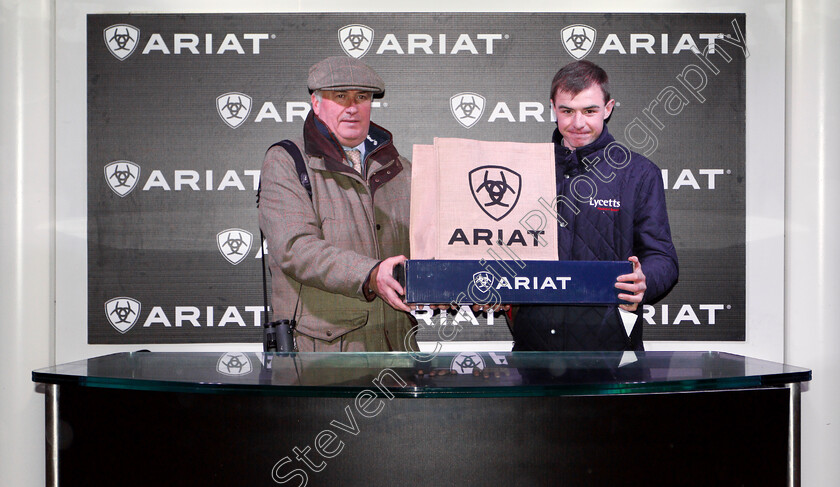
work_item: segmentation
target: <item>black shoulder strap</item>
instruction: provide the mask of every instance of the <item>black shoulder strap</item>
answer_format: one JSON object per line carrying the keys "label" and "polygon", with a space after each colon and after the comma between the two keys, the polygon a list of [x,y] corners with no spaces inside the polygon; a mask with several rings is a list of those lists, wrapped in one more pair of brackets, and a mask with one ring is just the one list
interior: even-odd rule
{"label": "black shoulder strap", "polygon": [[[279,146],[284,148],[293,158],[300,182],[306,191],[310,199],[312,199],[312,191],[310,182],[303,157],[298,147],[292,141],[285,139],[270,146],[269,151],[272,147]],[[261,260],[262,266],[263,289],[264,311],[264,351],[268,351],[266,335],[269,329],[269,311],[267,287],[267,279],[265,265],[265,255]],[[262,177],[258,188],[256,198],[257,207],[259,207]],[[261,238],[261,248],[265,249],[265,239],[261,228],[260,230]],[[297,309],[297,302],[292,317],[292,328],[294,328],[294,321]]]}
{"label": "black shoulder strap", "polygon": [[[310,199],[312,199],[312,189],[303,156],[296,144],[287,139],[276,143],[269,147],[269,150],[276,146],[281,146],[291,155],[295,163],[296,170],[300,181],[307,193]],[[260,181],[256,197],[257,207],[259,207],[261,188],[261,179]]]}
{"label": "black shoulder strap", "polygon": [[272,146],[280,145],[291,155],[294,160],[299,179],[311,200],[312,196],[312,190],[305,163],[302,155],[297,145],[287,139],[277,143]]}

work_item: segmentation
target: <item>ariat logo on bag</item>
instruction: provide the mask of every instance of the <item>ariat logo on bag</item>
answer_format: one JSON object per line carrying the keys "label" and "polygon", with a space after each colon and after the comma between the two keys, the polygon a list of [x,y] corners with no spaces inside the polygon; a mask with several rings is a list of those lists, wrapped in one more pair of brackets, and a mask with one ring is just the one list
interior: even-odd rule
{"label": "ariat logo on bag", "polygon": [[495,221],[501,220],[511,212],[518,202],[521,191],[521,175],[507,168],[500,166],[483,166],[473,169],[469,174],[470,186],[473,197],[481,209]]}

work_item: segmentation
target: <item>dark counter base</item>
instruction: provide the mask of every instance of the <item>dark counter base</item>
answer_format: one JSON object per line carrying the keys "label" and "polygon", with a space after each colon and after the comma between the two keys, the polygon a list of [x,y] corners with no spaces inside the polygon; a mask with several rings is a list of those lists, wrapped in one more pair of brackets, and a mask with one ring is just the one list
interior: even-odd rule
{"label": "dark counter base", "polygon": [[[435,399],[377,398],[367,407],[372,412],[382,402],[380,411],[368,419],[358,412],[354,398],[284,397],[156,392],[65,386],[58,387],[59,435],[59,486],[119,485],[124,486],[267,486],[278,485],[385,486],[550,485],[577,486],[770,486],[787,484],[791,388],[772,388],[668,394]],[[307,457],[312,469],[296,457],[295,448]],[[320,443],[328,459],[315,451],[316,438]]]}

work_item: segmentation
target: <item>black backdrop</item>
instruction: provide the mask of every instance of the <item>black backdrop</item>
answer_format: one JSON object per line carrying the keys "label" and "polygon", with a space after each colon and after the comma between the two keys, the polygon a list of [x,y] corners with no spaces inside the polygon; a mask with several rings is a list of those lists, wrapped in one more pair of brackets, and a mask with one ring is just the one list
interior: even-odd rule
{"label": "black backdrop", "polygon": [[[386,81],[386,95],[374,106],[372,119],[394,133],[398,150],[410,158],[413,143],[430,144],[435,136],[530,142],[548,142],[554,126],[548,101],[551,76],[563,65],[580,57],[598,63],[610,73],[612,96],[619,102],[608,127],[616,138],[662,167],[672,229],[681,264],[680,284],[661,302],[645,309],[647,340],[745,340],[745,68],[748,51],[743,50],[744,14],[380,13],[333,13],[325,14],[232,14],[88,15],[88,343],[259,342],[262,303],[259,234],[254,197],[264,150],[279,139],[299,136],[309,100],[305,82],[309,66],[328,55],[354,55],[374,67]],[[477,103],[470,117],[454,108],[465,96]],[[706,51],[704,60],[693,51]]]}

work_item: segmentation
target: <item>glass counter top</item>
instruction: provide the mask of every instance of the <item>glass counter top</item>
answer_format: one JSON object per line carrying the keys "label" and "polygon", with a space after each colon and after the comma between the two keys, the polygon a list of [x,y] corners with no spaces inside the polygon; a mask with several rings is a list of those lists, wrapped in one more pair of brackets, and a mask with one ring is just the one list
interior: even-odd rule
{"label": "glass counter top", "polygon": [[349,397],[366,390],[380,396],[415,397],[493,397],[587,395],[674,392],[732,389],[782,385],[811,380],[811,370],[722,352],[472,352],[430,354],[414,353],[302,353],[268,354],[250,352],[132,352],[108,355],[35,370],[32,374],[33,382],[88,387],[180,392],[298,396]]}

